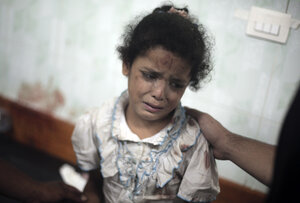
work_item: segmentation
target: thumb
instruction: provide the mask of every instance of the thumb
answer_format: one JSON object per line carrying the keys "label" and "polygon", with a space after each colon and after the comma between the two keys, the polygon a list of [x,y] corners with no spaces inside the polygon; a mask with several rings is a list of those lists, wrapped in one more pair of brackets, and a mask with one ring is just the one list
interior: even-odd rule
{"label": "thumb", "polygon": [[206,114],[205,113],[192,108],[186,107],[184,107],[186,111],[186,113],[194,118],[199,122],[202,115]]}

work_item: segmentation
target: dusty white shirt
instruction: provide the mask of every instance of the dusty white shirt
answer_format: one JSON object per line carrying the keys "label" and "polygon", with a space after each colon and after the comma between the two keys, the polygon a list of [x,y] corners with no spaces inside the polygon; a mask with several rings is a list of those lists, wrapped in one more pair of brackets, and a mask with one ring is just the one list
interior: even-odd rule
{"label": "dusty white shirt", "polygon": [[80,117],[76,125],[72,138],[73,147],[76,154],[78,164],[81,169],[87,171],[98,168],[100,168],[103,178],[103,192],[107,203],[128,202],[156,202],[209,202],[215,200],[220,190],[216,165],[213,155],[206,140],[201,134],[200,128],[195,120],[185,115],[184,109],[179,105],[176,109],[171,123],[169,124],[157,134],[142,140],[135,134],[131,131],[126,122],[124,111],[128,103],[128,93],[124,92],[120,97],[104,104],[101,108],[92,111]]}

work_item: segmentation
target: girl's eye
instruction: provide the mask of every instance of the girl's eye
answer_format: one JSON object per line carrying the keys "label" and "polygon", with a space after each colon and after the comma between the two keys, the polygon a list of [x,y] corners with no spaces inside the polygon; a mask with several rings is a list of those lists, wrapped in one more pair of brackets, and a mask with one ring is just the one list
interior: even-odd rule
{"label": "girl's eye", "polygon": [[180,89],[184,88],[184,85],[180,83],[174,82],[170,82],[170,86],[175,89]]}
{"label": "girl's eye", "polygon": [[157,77],[155,74],[144,72],[142,72],[143,77],[148,80],[155,80]]}

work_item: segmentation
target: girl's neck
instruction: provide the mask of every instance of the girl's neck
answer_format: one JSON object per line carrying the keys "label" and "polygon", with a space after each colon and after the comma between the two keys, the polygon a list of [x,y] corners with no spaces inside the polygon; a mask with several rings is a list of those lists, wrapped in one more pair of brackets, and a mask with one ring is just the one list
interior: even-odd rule
{"label": "girl's neck", "polygon": [[164,128],[169,124],[172,118],[173,113],[171,113],[166,117],[162,119],[153,121],[149,121],[140,119],[136,119],[135,116],[128,112],[128,105],[125,110],[125,115],[127,124],[132,132],[136,134],[140,139],[144,139],[152,136],[156,134]]}

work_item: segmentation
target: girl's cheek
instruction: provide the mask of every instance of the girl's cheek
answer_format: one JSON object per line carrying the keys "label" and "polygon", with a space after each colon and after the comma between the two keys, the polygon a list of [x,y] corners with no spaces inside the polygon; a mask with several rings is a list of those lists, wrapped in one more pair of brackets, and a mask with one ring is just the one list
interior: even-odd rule
{"label": "girl's cheek", "polygon": [[168,97],[171,102],[172,100],[172,103],[174,103],[178,104],[181,98],[182,94],[178,92],[173,92],[173,91],[169,93],[169,97]]}

